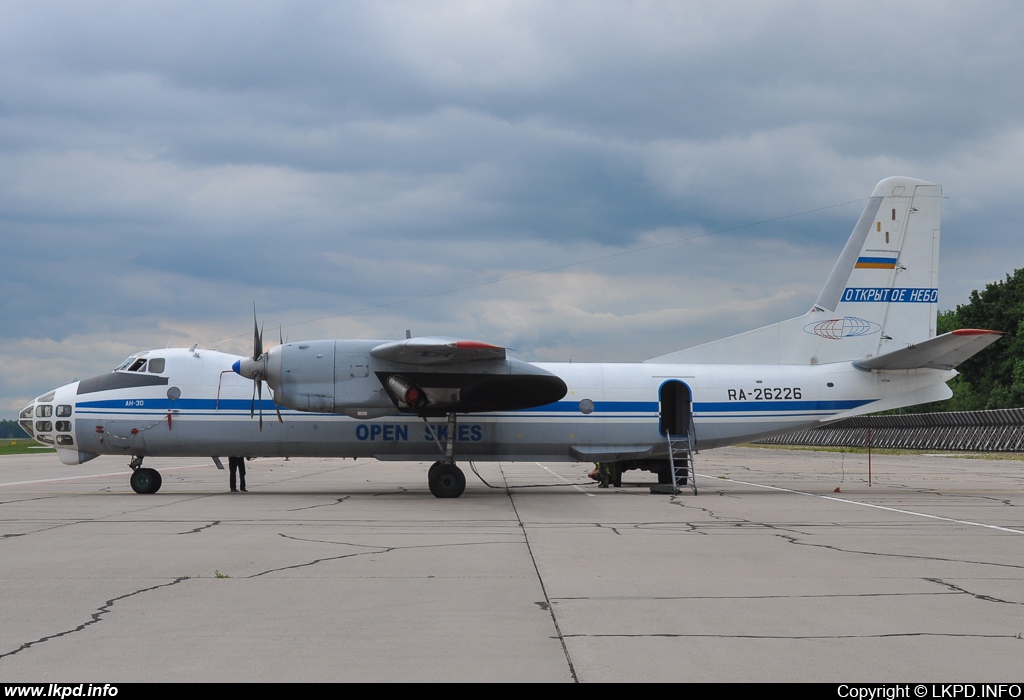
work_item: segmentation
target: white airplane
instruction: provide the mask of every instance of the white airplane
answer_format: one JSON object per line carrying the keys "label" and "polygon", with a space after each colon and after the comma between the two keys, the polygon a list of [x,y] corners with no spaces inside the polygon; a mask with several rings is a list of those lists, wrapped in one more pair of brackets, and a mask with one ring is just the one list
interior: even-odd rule
{"label": "white airplane", "polygon": [[[209,457],[221,468],[219,457],[320,456],[435,461],[427,477],[430,490],[436,497],[459,497],[467,484],[455,458],[483,461],[551,460],[611,463],[617,470],[639,468],[657,472],[662,483],[685,483],[693,452],[759,439],[853,416],[950,398],[954,367],[1000,337],[994,330],[959,330],[936,337],[937,281],[942,186],[908,177],[891,177],[878,183],[816,302],[803,316],[638,363],[528,363],[507,357],[505,348],[481,342],[432,337],[397,340],[318,340],[284,343],[263,352],[261,333],[255,332],[252,358],[193,348],[155,350],[134,354],[110,373],[68,384],[37,398],[20,412],[20,425],[40,443],[54,446],[63,464],[76,465],[102,455],[130,455],[131,485],[137,493],[156,493],[162,482],[158,472],[141,466],[144,456]],[[263,382],[271,389],[271,401],[262,399]],[[276,413],[277,420],[263,421],[263,413]]]}

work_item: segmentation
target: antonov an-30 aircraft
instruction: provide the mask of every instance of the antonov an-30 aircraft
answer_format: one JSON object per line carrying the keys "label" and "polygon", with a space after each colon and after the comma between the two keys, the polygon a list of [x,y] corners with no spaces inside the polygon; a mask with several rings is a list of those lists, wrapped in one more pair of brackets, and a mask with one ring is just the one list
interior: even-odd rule
{"label": "antonov an-30 aircraft", "polygon": [[[146,456],[214,457],[287,456],[372,457],[382,460],[436,460],[428,474],[429,490],[437,497],[459,497],[467,482],[455,459],[485,461],[548,460],[608,462],[618,469],[640,468],[658,472],[660,482],[684,483],[675,464],[692,465],[692,451],[730,445],[810,427],[842,418],[949,398],[953,368],[1000,337],[996,331],[959,330],[936,337],[941,185],[905,177],[891,177],[878,183],[817,300],[804,316],[634,364],[528,363],[508,357],[505,348],[481,342],[428,337],[399,340],[317,340],[283,343],[264,352],[261,334],[255,332],[252,358],[199,349],[164,349],[134,354],[110,373],[68,384],[37,398],[20,413],[20,424],[40,443],[54,446],[63,464],[76,465],[105,454],[130,456],[131,486],[137,493],[156,493],[162,482],[158,471],[140,466]],[[272,400],[262,399],[264,381]]]}

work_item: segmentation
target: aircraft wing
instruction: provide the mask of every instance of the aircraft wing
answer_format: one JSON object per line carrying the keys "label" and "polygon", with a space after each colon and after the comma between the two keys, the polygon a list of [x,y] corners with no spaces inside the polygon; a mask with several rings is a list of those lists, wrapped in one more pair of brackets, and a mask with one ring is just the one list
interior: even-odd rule
{"label": "aircraft wing", "polygon": [[1004,334],[998,331],[975,329],[960,329],[884,354],[854,362],[855,367],[865,370],[906,370],[924,368],[950,370],[1000,338]]}
{"label": "aircraft wing", "polygon": [[492,360],[502,360],[506,358],[506,348],[477,341],[438,337],[419,337],[384,343],[371,348],[370,353],[375,358],[399,363],[427,365],[440,365]]}

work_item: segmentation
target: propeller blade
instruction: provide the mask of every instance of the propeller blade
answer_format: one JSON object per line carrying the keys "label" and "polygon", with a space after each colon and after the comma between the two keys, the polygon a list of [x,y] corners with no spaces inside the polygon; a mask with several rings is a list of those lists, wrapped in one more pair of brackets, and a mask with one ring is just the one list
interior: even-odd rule
{"label": "propeller blade", "polygon": [[[263,421],[262,387],[266,372],[267,360],[264,354],[263,337],[263,329],[258,320],[255,302],[253,308],[253,318],[254,322],[253,333],[253,354],[252,359],[255,364],[262,361],[262,365],[257,365],[247,372],[247,376],[251,377],[254,383],[253,392],[250,408],[250,419],[254,418],[256,413],[256,403],[259,399],[259,430],[262,431]],[[283,419],[275,402],[279,421],[283,423]],[[274,397],[268,383],[268,388],[271,392],[271,397]],[[282,333],[279,328],[279,335]]]}
{"label": "propeller blade", "polygon": [[283,418],[281,414],[280,409],[276,402],[276,399],[274,395],[273,390],[268,383],[268,391],[274,404],[275,409],[279,423],[284,423]]}
{"label": "propeller blade", "polygon": [[256,315],[256,309],[254,303],[254,347],[253,360],[257,360],[263,355],[262,335],[262,331],[259,327]]}
{"label": "propeller blade", "polygon": [[259,398],[259,427],[260,433],[262,430],[263,421],[262,398],[262,380],[257,378],[256,382],[256,386]]}

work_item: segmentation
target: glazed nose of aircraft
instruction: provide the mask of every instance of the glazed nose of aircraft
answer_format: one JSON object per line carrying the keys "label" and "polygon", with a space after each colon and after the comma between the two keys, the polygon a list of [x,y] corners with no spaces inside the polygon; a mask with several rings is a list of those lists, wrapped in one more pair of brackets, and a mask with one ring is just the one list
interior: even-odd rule
{"label": "glazed nose of aircraft", "polygon": [[33,417],[35,409],[35,401],[28,403],[20,412],[19,417],[19,424],[23,430],[27,432],[29,436],[34,438],[35,434],[33,426]]}

